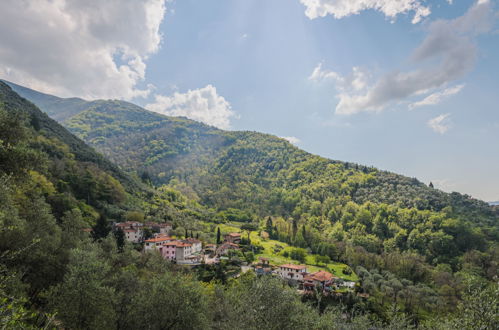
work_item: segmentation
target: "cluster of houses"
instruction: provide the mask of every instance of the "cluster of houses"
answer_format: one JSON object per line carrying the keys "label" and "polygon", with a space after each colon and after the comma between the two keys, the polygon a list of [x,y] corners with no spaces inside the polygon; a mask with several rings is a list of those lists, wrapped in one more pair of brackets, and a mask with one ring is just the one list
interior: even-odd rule
{"label": "cluster of houses", "polygon": [[[220,257],[228,254],[230,250],[239,250],[239,246],[241,239],[241,233],[230,233],[226,235],[224,242],[217,246],[216,244],[206,244],[204,250],[200,240],[193,238],[179,239],[168,236],[173,228],[170,223],[158,223],[148,222],[144,223],[133,221],[118,223],[113,223],[113,231],[119,230],[123,231],[125,239],[132,243],[144,243],[144,251],[158,251],[165,259],[173,261],[179,264],[187,264],[194,265],[199,264],[206,259],[205,255],[217,256]],[[153,236],[146,239],[144,234],[146,229],[149,229]]]}
{"label": "cluster of houses", "polygon": [[135,221],[126,221],[128,222],[116,223],[113,224],[113,231],[122,230],[124,234],[126,240],[133,243],[139,243],[143,242],[144,238],[145,229],[149,229],[153,232],[157,234],[167,234],[173,229],[172,224],[168,223],[159,223],[149,222],[143,223]]}
{"label": "cluster of houses", "polygon": [[148,239],[144,241],[144,251],[158,251],[165,259],[173,261],[179,264],[198,264],[203,260],[204,256],[202,253],[202,243],[200,240],[193,238],[187,238],[182,240],[173,238],[165,234],[156,234],[155,237]]}
{"label": "cluster of houses", "polygon": [[[172,229],[172,225],[168,223],[144,223],[129,221],[121,223],[114,223],[113,230],[122,230],[127,241],[134,243],[144,243],[144,251],[148,252],[153,251],[159,252],[165,259],[170,260],[178,264],[195,265],[211,260],[207,257],[211,255],[214,262],[218,262],[218,258],[227,255],[232,250],[240,250],[239,245],[241,241],[241,233],[230,233],[224,236],[224,241],[220,244],[206,244],[203,250],[203,245],[200,240],[193,238],[180,239],[169,236]],[[263,275],[267,274],[277,276],[290,283],[295,285],[304,292],[312,292],[317,289],[321,290],[325,293],[329,293],[341,287],[354,288],[355,282],[344,281],[336,276],[328,272],[323,270],[313,273],[309,273],[306,265],[286,264],[275,266],[271,265],[269,259],[260,257],[258,262],[253,264],[254,271],[259,275]],[[146,227],[153,233],[153,237],[144,240],[144,234]]]}
{"label": "cluster of houses", "polygon": [[329,293],[341,287],[352,288],[355,286],[355,282],[346,281],[328,272],[323,270],[313,273],[309,273],[306,265],[285,264],[275,267],[270,265],[269,259],[260,257],[258,262],[254,267],[256,273],[260,275],[267,274],[274,274],[288,282],[296,285],[305,292],[311,292],[317,289],[322,290],[323,293]]}

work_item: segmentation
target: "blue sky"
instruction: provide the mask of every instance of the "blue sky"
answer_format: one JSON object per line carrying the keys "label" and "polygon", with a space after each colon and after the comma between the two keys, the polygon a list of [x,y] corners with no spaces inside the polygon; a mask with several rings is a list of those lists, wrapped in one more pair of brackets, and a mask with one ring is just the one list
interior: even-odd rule
{"label": "blue sky", "polygon": [[[35,46],[38,57],[22,60],[5,50],[20,52],[22,42],[13,42],[0,32],[0,77],[57,95],[91,98],[117,98],[126,99],[155,111],[172,115],[184,115],[222,128],[259,131],[289,138],[300,148],[329,158],[360,163],[414,177],[448,191],[459,191],[488,201],[499,200],[499,40],[497,3],[485,0],[377,1],[337,0],[180,0],[173,1],[148,0],[141,5],[128,1],[110,1],[106,8],[99,8],[99,2],[84,2],[80,5],[55,7],[51,4],[37,8],[23,8],[15,2],[11,3],[22,14],[11,12],[12,19],[28,20],[42,32],[45,22],[67,29],[46,29],[33,41],[11,23],[7,32],[26,40],[24,47]],[[47,44],[67,57],[59,58],[43,54]],[[73,48],[56,40],[66,38],[78,41]],[[49,19],[35,20],[49,12]]]}

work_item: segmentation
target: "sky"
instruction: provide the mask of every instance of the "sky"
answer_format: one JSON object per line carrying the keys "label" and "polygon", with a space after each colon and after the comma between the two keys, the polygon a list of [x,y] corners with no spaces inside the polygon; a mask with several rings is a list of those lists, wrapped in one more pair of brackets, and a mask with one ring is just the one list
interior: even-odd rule
{"label": "sky", "polygon": [[44,92],[64,97],[78,96],[87,99],[123,99],[163,114],[188,117],[223,129],[260,131],[283,137],[304,150],[332,159],[354,162],[418,178],[445,191],[459,191],[487,201],[499,201],[499,7],[496,0],[144,0],[47,0],[29,1],[5,0],[0,3],[0,78]]}

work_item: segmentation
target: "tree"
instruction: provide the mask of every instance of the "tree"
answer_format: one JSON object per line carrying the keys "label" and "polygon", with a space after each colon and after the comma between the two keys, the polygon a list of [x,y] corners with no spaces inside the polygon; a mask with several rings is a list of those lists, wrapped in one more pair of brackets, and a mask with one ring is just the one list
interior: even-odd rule
{"label": "tree", "polygon": [[119,251],[123,251],[123,248],[125,244],[125,235],[122,229],[120,228],[119,228],[113,232],[116,240],[117,247]]}
{"label": "tree", "polygon": [[107,237],[109,233],[111,230],[111,228],[104,214],[100,214],[99,218],[98,218],[96,223],[92,229],[92,235],[94,239],[95,240],[97,240]]}
{"label": "tree", "polygon": [[217,226],[216,242],[217,245],[221,243],[221,234],[219,226],[218,228]]}
{"label": "tree", "polygon": [[246,223],[241,226],[241,230],[247,231],[248,239],[248,244],[251,244],[251,241],[250,236],[251,232],[256,230],[258,228],[253,224],[249,223]]}
{"label": "tree", "polygon": [[105,329],[113,327],[115,318],[113,303],[115,296],[114,290],[109,286],[106,283],[110,270],[110,266],[106,263],[99,259],[98,252],[94,249],[76,249],[71,252],[71,259],[67,273],[64,277],[64,281],[52,289],[49,294],[49,305],[51,309],[57,312],[57,318],[61,320],[65,325],[65,327],[71,327],[77,329]]}
{"label": "tree", "polygon": [[129,325],[131,329],[208,329],[208,305],[207,296],[203,291],[201,284],[189,277],[181,276],[168,272],[164,274],[143,280],[140,286],[140,290],[133,301],[134,308],[131,312],[131,319],[133,323]]}
{"label": "tree", "polygon": [[293,248],[290,252],[289,254],[290,258],[291,258],[302,263],[304,263],[306,259],[307,253],[307,252],[305,249],[301,248]]}
{"label": "tree", "polygon": [[430,182],[429,185],[430,188],[434,188],[434,186],[432,182]]}
{"label": "tree", "polygon": [[331,259],[327,256],[315,255],[315,261],[317,265],[318,265],[322,263],[327,265],[327,264],[331,262]]}
{"label": "tree", "polygon": [[273,222],[271,216],[267,217],[266,226],[266,231],[269,235],[269,237],[273,239],[274,238],[273,227]]}

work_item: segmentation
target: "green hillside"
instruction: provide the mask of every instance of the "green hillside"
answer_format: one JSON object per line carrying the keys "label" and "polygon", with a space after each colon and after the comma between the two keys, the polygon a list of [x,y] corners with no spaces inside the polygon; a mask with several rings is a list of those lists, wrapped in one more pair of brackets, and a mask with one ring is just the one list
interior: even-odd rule
{"label": "green hillside", "polygon": [[[281,240],[316,250],[319,242],[346,242],[363,247],[367,251],[376,254],[393,251],[417,251],[434,264],[445,262],[457,266],[459,256],[470,249],[487,250],[489,242],[498,240],[497,222],[499,213],[486,203],[458,193],[449,194],[427,186],[415,179],[356,164],[331,160],[310,154],[275,136],[253,132],[224,131],[184,118],[173,118],[150,112],[132,104],[120,101],[95,101],[87,103],[88,108],[67,119],[63,125],[124,169],[158,185],[167,184],[175,186],[191,198],[220,211],[219,216],[225,217],[229,214],[248,214],[252,217],[276,216],[280,219],[275,225],[282,227],[279,233]],[[297,233],[303,226],[308,237],[300,237]],[[67,102],[67,111],[73,112],[72,103]]]}
{"label": "green hillside", "polygon": [[[201,329],[214,329],[251,327],[329,329],[333,323],[339,328],[411,328],[413,324],[445,329],[450,325],[477,321],[493,324],[497,314],[493,302],[498,297],[493,285],[498,272],[498,211],[485,203],[457,193],[447,194],[429,187],[414,179],[355,164],[330,160],[310,154],[277,137],[254,132],[226,132],[187,119],[165,117],[121,101],[85,101],[85,107],[75,110],[72,101],[55,98],[58,107],[71,114],[64,123],[79,139],[0,81],[0,322],[16,327],[25,324],[43,326],[48,323],[70,325],[76,328],[142,328],[144,324],[157,329],[171,321],[179,330],[193,325]],[[154,254],[143,254],[109,234],[109,222],[128,220],[173,221],[175,228],[173,234],[183,236],[198,234],[206,243],[215,241],[217,230],[237,223],[245,241],[236,259],[266,256],[276,263],[293,261],[310,264],[312,269],[328,269],[346,278],[360,280],[354,291],[337,296],[298,296],[297,292],[270,278],[255,279],[250,273],[233,280],[226,279],[230,265],[210,266],[194,271],[176,267]],[[108,156],[118,167],[96,152],[92,147]],[[82,229],[92,228],[92,241]],[[484,311],[480,316],[467,311],[477,309]],[[251,306],[257,306],[251,314],[245,313]],[[44,313],[57,313],[55,318]],[[195,279],[212,282],[202,284]]]}

